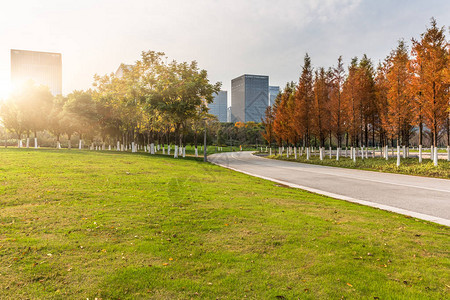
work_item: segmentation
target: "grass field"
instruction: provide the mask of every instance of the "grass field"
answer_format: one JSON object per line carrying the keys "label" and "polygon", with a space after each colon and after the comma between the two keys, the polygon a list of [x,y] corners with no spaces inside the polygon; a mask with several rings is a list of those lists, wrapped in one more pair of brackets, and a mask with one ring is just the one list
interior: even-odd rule
{"label": "grass field", "polygon": [[244,298],[265,299],[448,299],[450,289],[449,228],[444,226],[280,186],[268,181],[251,177],[190,158],[182,159],[133,153],[53,150],[0,149],[0,298],[65,299],[146,299],[240,299]]}
{"label": "grass field", "polygon": [[391,158],[387,161],[383,158],[370,158],[362,160],[361,158],[357,158],[356,164],[352,159],[342,156],[338,162],[334,156],[331,160],[327,155],[321,162],[319,156],[311,156],[310,160],[307,160],[305,156],[299,157],[295,160],[294,156],[286,157],[286,155],[281,156],[279,155],[273,155],[269,158],[301,162],[302,163],[306,163],[345,168],[358,169],[383,172],[396,173],[410,175],[422,176],[439,178],[450,179],[450,162],[440,159],[437,167],[435,167],[430,159],[423,159],[423,163],[419,163],[417,158],[413,158],[401,159],[401,163],[399,167],[396,166],[396,158]]}

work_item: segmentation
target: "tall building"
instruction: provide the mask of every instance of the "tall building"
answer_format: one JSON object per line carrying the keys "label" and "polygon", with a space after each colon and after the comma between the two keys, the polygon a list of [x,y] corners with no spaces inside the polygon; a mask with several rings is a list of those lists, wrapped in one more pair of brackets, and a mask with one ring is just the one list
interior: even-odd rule
{"label": "tall building", "polygon": [[218,117],[219,122],[227,122],[227,91],[219,91],[215,96],[213,102],[214,103],[208,104],[209,109],[209,113],[214,115]]}
{"label": "tall building", "polygon": [[133,65],[129,65],[125,64],[122,63],[116,71],[115,74],[115,76],[119,78],[123,77],[125,71],[131,71],[133,67]]}
{"label": "tall building", "polygon": [[268,105],[269,89],[269,77],[261,75],[251,75],[245,74],[232,80],[231,85],[232,92],[231,97],[231,122],[247,122],[251,121],[260,123],[263,116]]}
{"label": "tall building", "polygon": [[269,106],[272,106],[275,102],[275,100],[277,96],[280,92],[280,90],[279,86],[269,86]]}
{"label": "tall building", "polygon": [[11,49],[11,80],[13,86],[19,86],[30,79],[37,83],[35,84],[48,86],[53,95],[57,95],[62,94],[62,59],[60,53],[40,52],[24,50]]}

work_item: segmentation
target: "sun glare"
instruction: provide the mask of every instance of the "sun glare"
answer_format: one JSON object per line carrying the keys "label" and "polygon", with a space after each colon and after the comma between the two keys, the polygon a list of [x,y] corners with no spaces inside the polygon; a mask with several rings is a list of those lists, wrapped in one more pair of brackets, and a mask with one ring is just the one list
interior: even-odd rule
{"label": "sun glare", "polygon": [[7,98],[10,94],[12,90],[11,84],[7,83],[9,82],[0,81],[0,99],[3,99]]}

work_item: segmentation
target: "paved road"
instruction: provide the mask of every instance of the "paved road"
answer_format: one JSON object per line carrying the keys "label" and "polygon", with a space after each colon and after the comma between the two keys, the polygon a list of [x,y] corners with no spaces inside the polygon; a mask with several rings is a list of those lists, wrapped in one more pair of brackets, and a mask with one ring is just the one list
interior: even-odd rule
{"label": "paved road", "polygon": [[336,198],[359,203],[383,209],[450,226],[450,180],[366,171],[314,165],[268,159],[252,155],[251,152],[230,152],[214,154],[207,158],[210,162],[245,173],[291,186],[330,196]]}

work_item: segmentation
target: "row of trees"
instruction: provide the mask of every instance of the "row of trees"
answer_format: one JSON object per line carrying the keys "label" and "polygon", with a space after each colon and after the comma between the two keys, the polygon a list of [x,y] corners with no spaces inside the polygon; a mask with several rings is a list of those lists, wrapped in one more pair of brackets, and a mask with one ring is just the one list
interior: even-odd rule
{"label": "row of trees", "polygon": [[206,120],[215,120],[208,112],[207,105],[213,101],[213,95],[220,90],[221,83],[209,83],[206,71],[199,69],[196,62],[186,63],[171,62],[165,63],[164,53],[149,51],[142,53],[142,58],[132,66],[121,66],[123,73],[119,77],[114,74],[94,77],[93,88],[85,91],[75,91],[64,97],[60,95],[53,98],[47,87],[37,86],[32,82],[28,82],[22,89],[18,90],[1,104],[0,115],[3,125],[10,131],[16,134],[19,140],[25,135],[29,137],[33,132],[36,139],[38,131],[47,130],[55,136],[58,144],[62,135],[67,135],[69,143],[73,135],[78,135],[80,140],[93,141],[96,137],[102,143],[114,144],[118,141],[126,145],[132,142],[143,144],[160,143],[185,145],[188,137],[197,145],[197,135],[203,130]]}
{"label": "row of trees", "polygon": [[449,97],[450,75],[450,52],[449,44],[445,37],[445,29],[438,27],[436,21],[432,18],[430,27],[421,36],[420,40],[412,39],[412,48],[410,53],[404,41],[399,41],[398,45],[375,70],[370,59],[365,54],[361,59],[353,58],[346,72],[341,56],[338,60],[336,67],[327,69],[323,68],[313,69],[310,57],[306,54],[298,84],[290,82],[278,96],[273,107],[268,107],[263,122],[265,129],[263,135],[269,144],[275,142],[279,145],[302,145],[309,147],[312,141],[317,141],[322,148],[328,140],[330,147],[334,141],[337,147],[341,148],[344,142],[347,147],[386,145],[390,142],[409,146],[412,133],[418,128],[420,146],[425,131],[429,131],[432,145],[436,147],[440,138],[446,134],[447,143],[450,143],[450,103]]}

